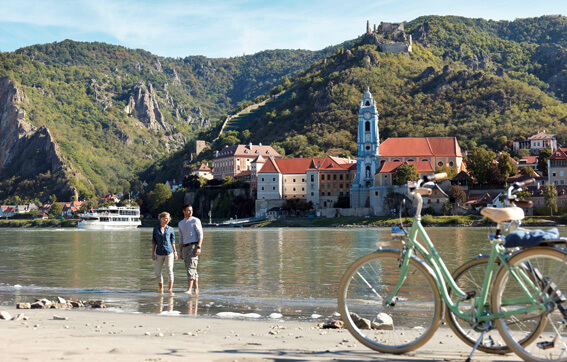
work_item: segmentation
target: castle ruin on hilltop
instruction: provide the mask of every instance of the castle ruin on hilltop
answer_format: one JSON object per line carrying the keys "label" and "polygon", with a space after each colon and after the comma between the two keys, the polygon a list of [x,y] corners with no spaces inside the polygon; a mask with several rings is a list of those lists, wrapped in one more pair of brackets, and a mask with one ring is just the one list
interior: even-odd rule
{"label": "castle ruin on hilltop", "polygon": [[404,28],[404,23],[389,23],[381,22],[377,28],[375,23],[372,31],[369,20],[367,24],[366,34],[364,34],[363,39],[365,44],[372,44],[377,46],[382,52],[403,53],[410,53],[412,50],[412,35],[406,36]]}

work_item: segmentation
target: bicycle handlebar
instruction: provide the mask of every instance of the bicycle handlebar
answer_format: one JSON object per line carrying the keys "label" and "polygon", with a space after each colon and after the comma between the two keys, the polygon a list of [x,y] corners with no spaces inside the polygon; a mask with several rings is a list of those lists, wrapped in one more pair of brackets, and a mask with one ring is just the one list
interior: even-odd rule
{"label": "bicycle handlebar", "polygon": [[515,186],[515,188],[522,188],[522,187],[530,185],[535,183],[537,181],[533,178],[531,178],[524,181],[519,182],[515,182],[512,186]]}
{"label": "bicycle handlebar", "polygon": [[529,179],[522,181],[515,182],[508,188],[506,196],[507,198],[507,203],[512,203],[520,207],[526,207],[528,208],[533,206],[533,203],[530,201],[525,201],[517,200],[517,196],[513,194],[519,191],[525,186],[533,184],[537,181],[533,178],[529,178]]}

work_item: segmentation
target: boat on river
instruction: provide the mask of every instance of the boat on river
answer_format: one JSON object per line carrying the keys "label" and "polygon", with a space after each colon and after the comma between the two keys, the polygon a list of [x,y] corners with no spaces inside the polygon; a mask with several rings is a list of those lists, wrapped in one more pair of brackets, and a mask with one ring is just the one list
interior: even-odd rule
{"label": "boat on river", "polygon": [[86,212],[80,215],[80,219],[77,225],[79,229],[98,230],[121,230],[134,229],[141,225],[140,214],[140,208],[137,206],[109,206],[107,207],[101,207],[93,210],[91,207],[90,212]]}

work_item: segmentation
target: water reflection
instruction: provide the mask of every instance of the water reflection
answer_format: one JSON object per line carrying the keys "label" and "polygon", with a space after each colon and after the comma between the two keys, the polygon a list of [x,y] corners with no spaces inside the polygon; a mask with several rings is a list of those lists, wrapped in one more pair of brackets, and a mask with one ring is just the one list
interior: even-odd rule
{"label": "water reflection", "polygon": [[[58,295],[83,299],[104,299],[107,304],[128,311],[155,313],[176,311],[185,314],[213,314],[219,311],[281,313],[285,316],[306,317],[316,312],[325,316],[336,312],[336,295],[339,281],[345,269],[357,258],[374,250],[378,242],[383,247],[401,248],[401,242],[391,240],[390,230],[386,228],[326,228],[232,229],[205,229],[203,248],[199,263],[200,285],[200,299],[185,297],[182,292],[186,286],[186,276],[182,261],[177,261],[174,266],[176,296],[158,296],[154,291],[155,279],[151,257],[151,228],[120,232],[101,232],[70,229],[0,229],[0,303],[11,303],[27,301],[36,297],[53,297]],[[489,251],[486,228],[427,228],[440,254],[445,260],[450,271],[476,255]],[[23,288],[13,288],[17,283]]]}

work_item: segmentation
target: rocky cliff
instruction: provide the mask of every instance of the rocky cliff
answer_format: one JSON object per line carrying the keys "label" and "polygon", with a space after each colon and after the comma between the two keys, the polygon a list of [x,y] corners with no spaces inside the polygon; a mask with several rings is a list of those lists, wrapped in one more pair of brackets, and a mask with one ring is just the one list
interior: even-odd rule
{"label": "rocky cliff", "polygon": [[[0,78],[0,172],[4,179],[17,175],[21,180],[32,178],[37,174],[49,172],[54,175],[64,176],[72,171],[65,163],[49,130],[43,126],[38,128],[25,120],[25,113],[22,106],[28,101],[24,93],[6,78]],[[65,182],[59,186],[60,192],[69,191],[69,185]]]}

